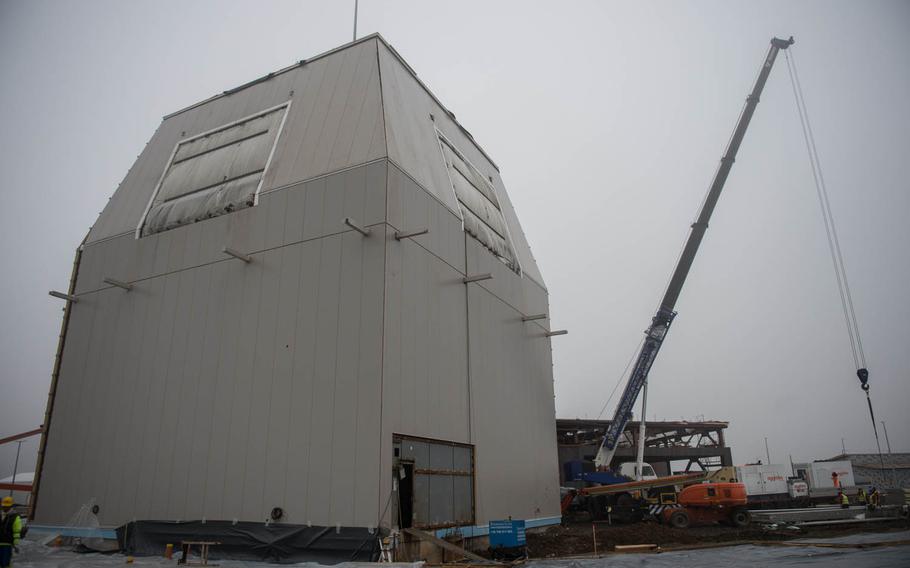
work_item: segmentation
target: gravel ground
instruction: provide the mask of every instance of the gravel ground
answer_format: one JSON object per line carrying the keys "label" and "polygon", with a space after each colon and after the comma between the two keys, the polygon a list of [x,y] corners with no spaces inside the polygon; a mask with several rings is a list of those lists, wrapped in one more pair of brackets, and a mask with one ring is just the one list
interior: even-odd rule
{"label": "gravel ground", "polygon": [[[612,551],[615,545],[656,544],[663,549],[723,543],[765,541],[777,541],[804,538],[823,538],[840,537],[853,534],[884,533],[910,530],[910,523],[906,519],[897,521],[864,525],[840,525],[828,527],[811,527],[796,531],[783,528],[776,530],[765,530],[756,525],[741,529],[718,525],[678,529],[652,522],[648,522],[625,525],[612,525],[598,524],[596,530],[598,553]],[[566,526],[554,526],[541,533],[529,533],[526,540],[531,558],[550,558],[592,554],[594,550],[594,539],[591,522],[570,524]]]}

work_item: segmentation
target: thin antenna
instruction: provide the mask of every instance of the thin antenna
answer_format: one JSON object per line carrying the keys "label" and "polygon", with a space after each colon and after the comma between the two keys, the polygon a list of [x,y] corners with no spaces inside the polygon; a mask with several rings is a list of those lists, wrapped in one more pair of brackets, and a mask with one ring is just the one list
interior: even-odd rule
{"label": "thin antenna", "polygon": [[358,6],[359,0],[355,0],[354,17],[353,37],[353,41],[356,41],[357,37],[357,24],[358,10]]}

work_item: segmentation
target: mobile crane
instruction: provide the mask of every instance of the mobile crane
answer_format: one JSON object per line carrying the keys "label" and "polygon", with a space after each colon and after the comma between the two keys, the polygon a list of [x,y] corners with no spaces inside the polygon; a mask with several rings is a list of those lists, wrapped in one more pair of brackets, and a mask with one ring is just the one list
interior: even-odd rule
{"label": "mobile crane", "polygon": [[[657,311],[645,333],[645,337],[612,419],[594,460],[597,470],[606,473],[614,456],[621,435],[632,416],[632,409],[647,380],[651,368],[676,315],[675,306],[697,252],[708,226],[709,221],[736,157],[738,151],[779,51],[786,49],[795,42],[792,37],[786,40],[774,37],[753,88],[747,99],[736,126],[721,160],[697,219],[692,225],[688,238]],[[596,516],[596,509],[630,502],[630,495],[614,491],[615,499],[610,500],[600,499],[598,505],[586,507]],[[639,434],[638,468],[639,476],[642,469],[644,431]],[[599,481],[596,475],[581,475],[580,481]],[[641,421],[644,426],[644,410]]]}

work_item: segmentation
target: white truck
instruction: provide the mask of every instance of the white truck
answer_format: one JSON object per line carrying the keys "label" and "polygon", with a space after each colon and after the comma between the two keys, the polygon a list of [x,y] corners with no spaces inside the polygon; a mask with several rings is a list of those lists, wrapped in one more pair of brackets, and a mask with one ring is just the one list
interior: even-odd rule
{"label": "white truck", "polygon": [[750,506],[775,508],[788,507],[801,507],[824,503],[833,503],[839,490],[845,491],[852,500],[856,490],[852,464],[848,461],[836,461],[834,462],[814,462],[795,464],[792,469],[789,465],[775,464],[757,464],[723,468],[713,473],[709,479],[713,481],[738,481],[745,485]]}
{"label": "white truck", "polygon": [[709,481],[730,482],[742,482],[745,486],[750,507],[791,507],[806,506],[810,504],[810,493],[809,484],[803,480],[792,476],[789,466],[777,464],[754,464],[732,467],[724,467],[710,475]]}
{"label": "white truck", "polygon": [[852,464],[848,459],[840,461],[820,461],[794,464],[793,469],[794,476],[807,482],[809,489],[809,498],[812,503],[830,503],[834,502],[839,491],[844,491],[853,503],[857,490]]}

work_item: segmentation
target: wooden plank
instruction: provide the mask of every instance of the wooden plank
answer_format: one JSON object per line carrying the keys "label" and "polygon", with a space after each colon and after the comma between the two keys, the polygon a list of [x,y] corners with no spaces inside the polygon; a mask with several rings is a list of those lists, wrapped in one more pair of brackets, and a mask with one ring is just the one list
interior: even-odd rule
{"label": "wooden plank", "polygon": [[429,533],[413,528],[405,528],[401,531],[423,541],[432,543],[447,551],[464,556],[469,559],[482,564],[497,564],[497,563],[466,550],[456,545],[435,536]]}
{"label": "wooden plank", "polygon": [[0,445],[27,438],[41,433],[43,430],[40,426],[39,428],[29,431],[0,439]]}
{"label": "wooden plank", "polygon": [[635,545],[614,545],[614,552],[637,552],[650,551],[658,549],[658,544],[637,544]]}

